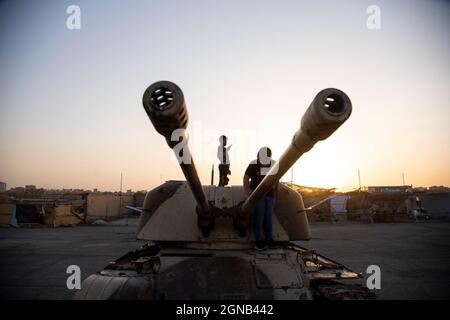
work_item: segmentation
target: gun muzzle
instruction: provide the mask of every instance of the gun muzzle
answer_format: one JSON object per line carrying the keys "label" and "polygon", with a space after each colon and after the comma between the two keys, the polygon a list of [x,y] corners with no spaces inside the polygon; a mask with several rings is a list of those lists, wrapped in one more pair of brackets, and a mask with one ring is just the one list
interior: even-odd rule
{"label": "gun muzzle", "polygon": [[[197,203],[198,225],[202,230],[203,236],[207,237],[209,234],[214,222],[211,218],[210,207],[204,192],[189,148],[187,136],[185,132],[188,122],[188,115],[183,93],[177,85],[168,81],[161,81],[155,83],[148,87],[143,96],[143,105],[146,112],[157,132],[164,136],[169,147],[172,148],[179,161],[180,166]],[[178,144],[181,148],[175,148]]]}

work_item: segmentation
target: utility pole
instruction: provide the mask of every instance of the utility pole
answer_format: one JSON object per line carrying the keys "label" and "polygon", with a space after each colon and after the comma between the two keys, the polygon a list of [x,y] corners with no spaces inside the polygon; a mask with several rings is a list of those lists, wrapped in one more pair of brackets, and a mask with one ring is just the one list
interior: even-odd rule
{"label": "utility pole", "polygon": [[359,191],[361,191],[361,179],[360,174],[360,170],[358,167],[358,173],[359,187]]}
{"label": "utility pole", "polygon": [[122,189],[123,175],[121,171],[120,185],[120,196],[122,192]]}
{"label": "utility pole", "polygon": [[[122,189],[123,175],[121,171],[120,181],[120,185],[119,200],[119,215],[122,208]],[[126,224],[128,227],[128,214],[126,214]]]}
{"label": "utility pole", "polygon": [[405,177],[403,172],[402,174],[403,186],[407,185],[405,183]]}

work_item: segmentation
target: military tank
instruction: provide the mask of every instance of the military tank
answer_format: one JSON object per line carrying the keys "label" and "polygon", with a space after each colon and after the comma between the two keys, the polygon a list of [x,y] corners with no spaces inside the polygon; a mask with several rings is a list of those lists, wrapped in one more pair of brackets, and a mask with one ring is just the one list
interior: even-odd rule
{"label": "military tank", "polygon": [[189,146],[186,130],[188,123],[188,114],[182,90],[174,83],[167,81],[159,81],[148,87],[143,96],[144,108],[157,132],[165,138],[168,145],[175,153],[186,181],[168,181],[147,193],[144,202],[137,231],[137,239],[146,240],[146,244],[109,264],[102,271],[87,277],[74,299],[190,299],[238,300],[247,299],[358,299],[373,298],[372,294],[359,282],[353,283],[362,276],[341,264],[296,244],[312,238],[304,204],[301,195],[283,184],[279,185],[273,219],[273,233],[274,247],[263,251],[256,250],[251,221],[256,202],[270,190],[299,158],[319,141],[327,138],[350,117],[352,110],[351,101],[345,93],[337,89],[329,88],[319,92],[302,117],[300,127],[281,157],[250,196],[246,197],[242,186],[219,187],[201,184]]}

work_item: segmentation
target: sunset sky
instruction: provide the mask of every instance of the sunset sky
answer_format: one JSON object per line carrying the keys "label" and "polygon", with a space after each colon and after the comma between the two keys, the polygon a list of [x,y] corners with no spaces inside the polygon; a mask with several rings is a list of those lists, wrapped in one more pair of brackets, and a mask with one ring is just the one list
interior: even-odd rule
{"label": "sunset sky", "polygon": [[[319,143],[294,165],[294,184],[347,189],[358,188],[358,167],[361,172],[362,185],[401,185],[403,172],[407,183],[415,186],[450,185],[450,3],[446,1],[267,1],[263,0],[89,1],[0,1],[0,181],[7,182],[8,188],[30,184],[47,188],[73,188],[119,190],[120,172],[124,174],[123,189],[151,189],[165,180],[184,178],[164,140],[153,128],[142,106],[142,96],[148,85],[160,80],[169,80],[178,84],[184,92],[190,119],[188,130],[191,144],[202,182],[208,185],[212,163],[216,164],[216,183],[218,182],[216,153],[220,134],[228,135],[231,145],[231,184],[241,184],[245,168],[263,144],[271,147],[275,160],[284,151],[298,127],[302,114],[319,91],[328,87],[338,88],[347,93],[353,103],[353,113],[349,120],[328,139]],[[68,30],[66,7],[76,3],[81,9],[81,30]],[[366,25],[368,5],[377,4],[381,10],[381,30],[369,30]],[[289,171],[283,180],[291,180]]]}

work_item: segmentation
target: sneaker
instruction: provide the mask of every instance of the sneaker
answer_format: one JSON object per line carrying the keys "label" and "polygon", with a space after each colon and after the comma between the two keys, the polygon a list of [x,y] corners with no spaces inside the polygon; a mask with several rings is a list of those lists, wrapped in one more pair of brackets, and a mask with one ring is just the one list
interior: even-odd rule
{"label": "sneaker", "polygon": [[271,249],[277,249],[278,247],[274,240],[270,240],[268,241],[267,242],[268,248]]}
{"label": "sneaker", "polygon": [[267,247],[264,241],[256,241],[255,249],[258,250],[265,250]]}

